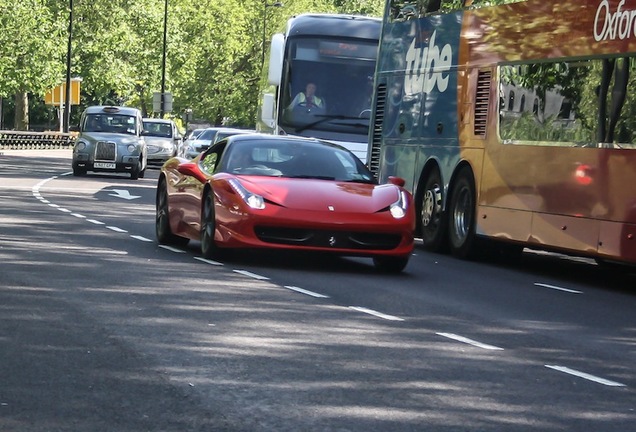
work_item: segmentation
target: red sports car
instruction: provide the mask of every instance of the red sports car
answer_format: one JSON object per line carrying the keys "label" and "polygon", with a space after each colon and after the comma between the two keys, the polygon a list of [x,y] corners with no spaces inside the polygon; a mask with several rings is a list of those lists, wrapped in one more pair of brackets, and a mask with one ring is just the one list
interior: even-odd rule
{"label": "red sports car", "polygon": [[160,244],[184,245],[190,240],[200,241],[203,256],[208,258],[219,257],[230,248],[258,248],[287,249],[326,252],[342,255],[372,257],[376,268],[388,272],[401,272],[407,264],[414,245],[413,235],[415,220],[412,196],[402,187],[403,180],[396,178],[387,184],[378,185],[373,175],[357,157],[342,147],[315,139],[259,134],[233,135],[217,143],[191,161],[178,157],[168,160],[162,167],[158,181],[156,200],[156,235]]}

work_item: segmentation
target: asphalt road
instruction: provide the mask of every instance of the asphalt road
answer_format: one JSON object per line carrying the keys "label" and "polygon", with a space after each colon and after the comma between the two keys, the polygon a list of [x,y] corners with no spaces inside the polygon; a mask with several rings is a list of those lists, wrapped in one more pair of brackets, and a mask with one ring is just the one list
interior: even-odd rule
{"label": "asphalt road", "polygon": [[145,178],[134,182],[124,175],[71,177],[69,150],[4,152],[0,157],[0,431],[598,431],[636,431],[635,423],[636,279],[633,275],[606,271],[588,261],[527,251],[519,265],[505,265],[490,261],[466,262],[417,250],[403,275],[380,275],[368,259],[328,259],[296,254],[242,253],[220,263],[201,260],[195,241],[182,250],[159,247],[154,240],[154,190],[157,172],[150,169]]}

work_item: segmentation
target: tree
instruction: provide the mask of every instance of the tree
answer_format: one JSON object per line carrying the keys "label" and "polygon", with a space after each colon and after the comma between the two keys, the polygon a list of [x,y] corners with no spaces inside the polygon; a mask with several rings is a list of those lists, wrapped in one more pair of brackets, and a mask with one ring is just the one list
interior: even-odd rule
{"label": "tree", "polygon": [[0,97],[14,96],[16,109],[15,129],[27,129],[29,121],[28,116],[28,95],[32,94],[41,97],[51,88],[60,83],[63,76],[65,46],[64,41],[65,28],[64,10],[54,7],[45,0],[8,0],[0,2],[0,69]]}

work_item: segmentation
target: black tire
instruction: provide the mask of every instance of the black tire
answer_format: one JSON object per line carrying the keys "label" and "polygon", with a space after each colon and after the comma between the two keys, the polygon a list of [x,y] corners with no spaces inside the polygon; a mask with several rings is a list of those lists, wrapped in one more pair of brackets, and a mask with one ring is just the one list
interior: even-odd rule
{"label": "black tire", "polygon": [[434,252],[441,252],[446,250],[446,242],[447,221],[443,211],[443,186],[440,173],[438,169],[434,169],[428,176],[424,185],[424,189],[420,195],[419,219],[420,233],[423,243],[423,247],[427,250]]}
{"label": "black tire", "polygon": [[201,231],[200,235],[201,251],[203,257],[208,259],[217,257],[218,253],[218,248],[215,242],[214,237],[216,227],[213,192],[207,191],[204,196],[201,213]]}
{"label": "black tire", "polygon": [[448,211],[448,242],[451,254],[456,257],[463,259],[475,257],[476,204],[475,182],[471,171],[468,167],[464,167],[459,172],[451,188],[450,199]]}
{"label": "black tire", "polygon": [[377,270],[383,273],[398,273],[402,272],[408,263],[410,257],[374,257],[373,260],[375,266]]}
{"label": "black tire", "polygon": [[141,156],[131,171],[130,175],[132,180],[136,180],[145,175],[144,169],[142,165],[142,164]]}
{"label": "black tire", "polygon": [[165,181],[160,181],[157,189],[156,200],[156,237],[159,244],[167,245],[184,246],[189,242],[189,239],[175,235],[171,230],[170,225],[169,215],[168,196]]}
{"label": "black tire", "polygon": [[73,175],[76,176],[84,176],[87,174],[87,170],[83,168],[75,167],[73,167]]}

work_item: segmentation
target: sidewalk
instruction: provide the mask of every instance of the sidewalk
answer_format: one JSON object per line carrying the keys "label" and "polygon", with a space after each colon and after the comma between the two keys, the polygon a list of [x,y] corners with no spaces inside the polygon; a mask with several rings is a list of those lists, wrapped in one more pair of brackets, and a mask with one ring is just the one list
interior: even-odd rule
{"label": "sidewalk", "polygon": [[68,148],[60,149],[37,149],[15,150],[4,150],[0,149],[0,158],[5,158],[13,156],[18,156],[22,157],[26,156],[30,156],[34,157],[41,156],[52,158],[71,158],[73,153],[72,146]]}

